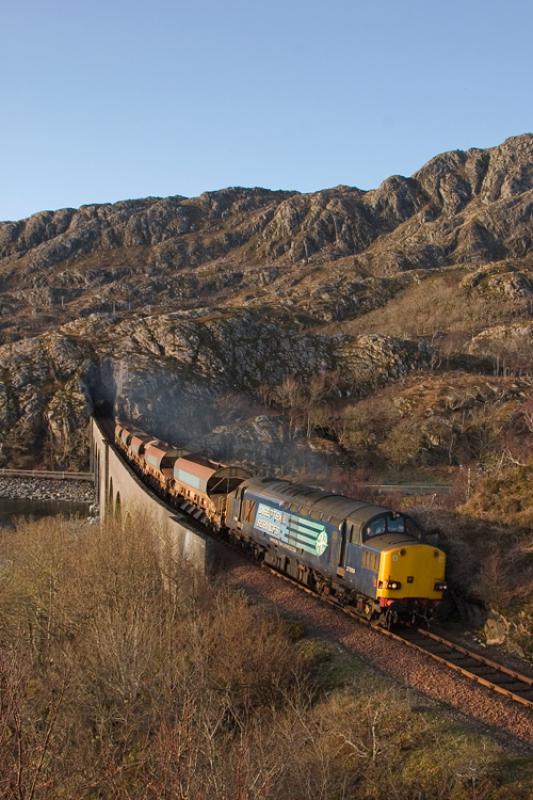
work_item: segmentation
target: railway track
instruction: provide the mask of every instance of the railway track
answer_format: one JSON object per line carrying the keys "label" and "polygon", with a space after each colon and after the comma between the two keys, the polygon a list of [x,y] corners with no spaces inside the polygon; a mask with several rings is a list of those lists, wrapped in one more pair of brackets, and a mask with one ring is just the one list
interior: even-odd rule
{"label": "railway track", "polygon": [[372,629],[378,634],[398,642],[429,657],[444,666],[460,674],[465,678],[498,694],[504,696],[533,710],[533,678],[521,673],[430,631],[421,628],[392,631],[376,625],[361,617],[352,609],[340,604],[332,598],[318,595],[310,589],[300,584],[292,578],[265,564],[265,569],[299,589],[325,602],[348,616],[359,624]]}
{"label": "railway track", "polygon": [[411,631],[402,631],[397,637],[405,644],[424,653],[436,661],[459,673],[465,677],[502,695],[533,709],[533,678],[523,674],[430,631],[419,628]]}
{"label": "railway track", "polygon": [[40,479],[68,481],[79,481],[94,482],[94,472],[79,472],[50,470],[28,469],[22,469],[0,468],[0,477],[13,478]]}

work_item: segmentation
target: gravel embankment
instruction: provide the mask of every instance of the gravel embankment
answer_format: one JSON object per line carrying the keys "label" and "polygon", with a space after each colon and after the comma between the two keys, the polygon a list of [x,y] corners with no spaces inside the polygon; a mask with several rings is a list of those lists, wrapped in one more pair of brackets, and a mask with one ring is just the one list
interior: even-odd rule
{"label": "gravel embankment", "polygon": [[377,632],[358,624],[330,606],[255,565],[238,559],[228,568],[228,577],[246,590],[275,604],[281,611],[297,615],[316,633],[334,639],[343,646],[380,670],[398,680],[404,686],[415,689],[478,722],[504,731],[525,742],[533,744],[533,712],[512,701],[491,694],[490,690],[479,687],[421,654],[410,650],[399,643],[385,638]]}
{"label": "gravel embankment", "polygon": [[63,480],[34,478],[0,477],[0,497],[9,499],[36,500],[47,500],[94,503],[95,495],[93,483],[86,481]]}

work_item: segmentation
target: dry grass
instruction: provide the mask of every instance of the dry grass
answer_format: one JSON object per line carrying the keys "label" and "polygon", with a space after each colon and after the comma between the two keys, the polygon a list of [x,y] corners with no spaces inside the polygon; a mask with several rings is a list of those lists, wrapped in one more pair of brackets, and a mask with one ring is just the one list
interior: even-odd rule
{"label": "dry grass", "polygon": [[503,521],[508,525],[520,526],[533,530],[533,457],[530,457],[528,464],[508,464],[502,469],[494,469],[484,477],[477,481],[472,495],[462,509],[466,512],[495,523]]}
{"label": "dry grass", "polygon": [[533,614],[533,565],[531,557],[533,550],[533,535],[531,529],[491,522],[457,511],[448,511],[442,509],[418,510],[416,515],[427,531],[440,534],[442,547],[448,554],[447,573],[448,579],[455,592],[468,600],[483,604],[486,609],[494,609],[505,615],[509,620],[519,623],[522,613]]}
{"label": "dry grass", "polygon": [[385,306],[369,312],[342,326],[343,331],[354,334],[374,332],[414,339],[419,336],[438,337],[433,342],[444,355],[454,350],[461,350],[472,336],[489,327],[531,318],[531,308],[526,300],[512,300],[503,295],[469,291],[461,285],[461,279],[469,275],[468,271],[461,267],[453,267],[427,276],[419,283],[408,287],[389,300]]}
{"label": "dry grass", "polygon": [[0,708],[0,797],[21,800],[52,798],[107,798],[221,800],[384,798],[526,798],[531,788],[530,761],[513,767],[517,778],[512,793],[505,789],[501,758],[509,758],[492,742],[438,714],[436,707],[416,706],[403,690],[374,677],[359,663],[326,644],[306,639],[294,640],[294,628],[222,585],[210,585],[163,554],[147,524],[85,528],[54,519],[21,529],[0,539]]}
{"label": "dry grass", "polygon": [[408,376],[403,380],[382,389],[379,395],[346,404],[336,414],[331,426],[340,444],[362,466],[402,468],[421,466],[454,466],[477,462],[486,464],[499,461],[504,450],[519,455],[532,446],[533,435],[530,429],[531,381],[508,377],[471,375],[465,372],[427,372]]}

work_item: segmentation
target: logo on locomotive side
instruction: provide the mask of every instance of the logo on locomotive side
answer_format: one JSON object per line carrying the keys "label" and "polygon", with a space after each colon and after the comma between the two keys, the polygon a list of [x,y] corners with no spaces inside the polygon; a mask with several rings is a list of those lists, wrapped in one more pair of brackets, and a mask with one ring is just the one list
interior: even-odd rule
{"label": "logo on locomotive side", "polygon": [[254,526],[265,533],[290,547],[302,550],[314,556],[321,556],[328,547],[328,538],[325,526],[323,523],[270,506],[264,503],[259,503]]}
{"label": "logo on locomotive side", "polygon": [[316,541],[315,547],[315,551],[318,556],[320,556],[324,553],[327,548],[328,544],[328,539],[327,534],[324,529],[319,535]]}

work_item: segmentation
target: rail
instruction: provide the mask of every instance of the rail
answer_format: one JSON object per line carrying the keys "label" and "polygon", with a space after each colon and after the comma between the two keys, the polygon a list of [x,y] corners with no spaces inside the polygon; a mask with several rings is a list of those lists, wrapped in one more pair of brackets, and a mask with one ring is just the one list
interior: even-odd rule
{"label": "rail", "polygon": [[41,470],[28,470],[20,469],[0,468],[0,477],[28,478],[57,480],[90,481],[94,481],[94,473],[90,472],[77,472],[63,471]]}
{"label": "rail", "polygon": [[299,589],[334,607],[358,623],[371,628],[379,634],[396,641],[427,656],[444,666],[460,674],[467,679],[533,710],[533,677],[528,676],[432,632],[421,628],[392,631],[376,625],[361,617],[352,608],[343,606],[330,597],[320,595],[290,577],[267,565],[263,565],[268,571]]}

